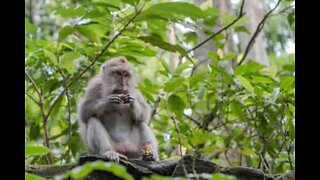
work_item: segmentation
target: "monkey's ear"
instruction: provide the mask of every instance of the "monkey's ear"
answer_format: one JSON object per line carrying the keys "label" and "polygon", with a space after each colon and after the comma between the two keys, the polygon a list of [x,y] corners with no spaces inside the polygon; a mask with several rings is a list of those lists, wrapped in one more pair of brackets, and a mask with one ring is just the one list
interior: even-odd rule
{"label": "monkey's ear", "polygon": [[120,56],[119,59],[119,61],[123,63],[127,63],[127,60],[125,56]]}
{"label": "monkey's ear", "polygon": [[104,63],[101,67],[101,70],[104,71],[106,67],[106,65]]}

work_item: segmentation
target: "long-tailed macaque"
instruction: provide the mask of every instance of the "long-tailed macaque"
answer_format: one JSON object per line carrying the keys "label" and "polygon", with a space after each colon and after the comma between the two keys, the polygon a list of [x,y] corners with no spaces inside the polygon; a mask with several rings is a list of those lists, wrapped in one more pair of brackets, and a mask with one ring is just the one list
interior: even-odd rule
{"label": "long-tailed macaque", "polygon": [[128,63],[126,58],[122,56],[107,60],[101,67],[101,72],[90,80],[85,91],[85,95],[79,104],[78,111],[80,130],[80,134],[90,154],[92,154],[104,156],[111,160],[118,162],[120,158],[142,158],[143,152],[143,148],[148,145],[151,150],[151,155],[153,160],[159,160],[157,142],[155,137],[148,125],[150,118],[151,110],[141,94],[136,88],[135,75],[132,66]]}

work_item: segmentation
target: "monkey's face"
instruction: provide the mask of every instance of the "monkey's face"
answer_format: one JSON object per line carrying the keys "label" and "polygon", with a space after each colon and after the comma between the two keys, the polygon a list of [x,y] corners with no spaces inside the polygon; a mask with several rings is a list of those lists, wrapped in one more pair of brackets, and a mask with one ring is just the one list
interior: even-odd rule
{"label": "monkey's face", "polygon": [[130,90],[134,89],[134,75],[133,68],[128,64],[126,60],[118,58],[119,59],[110,60],[105,64],[103,65],[103,69],[102,69],[104,77],[104,80],[106,84],[111,90],[112,94],[127,94]]}
{"label": "monkey's face", "polygon": [[113,79],[113,84],[112,82],[113,88],[113,94],[127,94],[129,90],[130,86],[129,82],[131,81],[131,74],[129,74],[129,72],[125,70],[115,70],[108,73],[110,74],[109,76],[112,81]]}

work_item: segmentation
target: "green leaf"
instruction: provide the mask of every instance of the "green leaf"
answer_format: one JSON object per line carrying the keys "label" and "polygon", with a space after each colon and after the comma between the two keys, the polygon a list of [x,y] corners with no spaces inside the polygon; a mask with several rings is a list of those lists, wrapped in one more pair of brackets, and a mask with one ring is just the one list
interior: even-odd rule
{"label": "green leaf", "polygon": [[214,173],[216,174],[213,174],[210,180],[237,180],[237,178],[235,176],[222,174],[218,173]]}
{"label": "green leaf", "polygon": [[182,85],[183,85],[186,80],[184,78],[180,77],[174,77],[176,78],[172,78],[170,81],[166,82],[164,86],[164,90],[168,92],[172,92],[173,90],[177,89]]}
{"label": "green leaf", "polygon": [[65,18],[74,18],[83,16],[85,13],[85,8],[81,6],[77,6],[77,7],[73,5],[72,5],[68,7],[62,7],[58,9],[55,13],[55,15],[58,15]]}
{"label": "green leaf", "polygon": [[174,77],[175,75],[179,76],[183,71],[187,69],[191,69],[192,68],[191,65],[192,65],[190,61],[187,61],[183,63],[178,66],[174,71]]}
{"label": "green leaf", "polygon": [[45,56],[50,60],[50,62],[54,64],[54,66],[57,62],[57,59],[54,53],[52,53],[52,52],[45,49],[43,51]]}
{"label": "green leaf", "polygon": [[235,58],[236,57],[235,53],[231,52],[228,53],[221,59],[226,60],[231,60]]}
{"label": "green leaf", "polygon": [[25,154],[26,156],[31,155],[43,155],[49,152],[49,151],[50,150],[45,147],[37,145],[25,145]]}
{"label": "green leaf", "polygon": [[248,64],[243,64],[239,66],[235,69],[235,75],[242,75],[256,73],[260,71],[260,70],[264,68],[264,66],[258,63],[250,61],[250,62],[246,63]]}
{"label": "green leaf", "polygon": [[250,156],[256,154],[250,149],[245,149],[241,151],[241,154],[246,156]]}
{"label": "green leaf", "polygon": [[[209,138],[211,142],[212,140],[213,142],[212,136],[208,133],[204,131],[203,131],[200,129],[193,129],[192,132],[192,137],[189,138],[191,139],[189,139],[193,145],[197,145],[206,143],[206,141],[207,143]],[[202,138],[205,137],[207,138]]]}
{"label": "green leaf", "polygon": [[79,25],[74,28],[82,35],[89,39],[89,40],[99,44],[100,43],[100,39],[103,35],[104,37],[105,32],[103,27],[97,24],[86,24],[82,25]]}
{"label": "green leaf", "polygon": [[113,8],[119,10],[121,10],[119,7],[111,3],[101,2],[90,2],[91,5],[99,6],[109,9],[109,8]]}
{"label": "green leaf", "polygon": [[61,67],[67,70],[71,73],[75,72],[74,71],[74,60],[75,60],[81,56],[82,55],[76,52],[68,52],[64,54],[63,54],[61,58],[60,63]]}
{"label": "green leaf", "polygon": [[167,74],[171,74],[171,68],[170,67],[164,59],[160,58],[159,60],[162,65],[167,73],[166,77],[167,76],[169,75]]}
{"label": "green leaf", "polygon": [[159,3],[154,5],[150,7],[146,10],[141,13],[137,18],[137,20],[144,20],[152,18],[161,18],[161,17],[165,19],[179,19],[183,20],[187,17],[189,17],[194,20],[202,18],[206,17],[205,16],[204,12],[198,7],[193,4],[184,2],[168,2],[166,3]]}
{"label": "green leaf", "polygon": [[133,6],[135,6],[135,0],[120,0],[124,3],[129,4]]}
{"label": "green leaf", "polygon": [[169,96],[168,101],[168,106],[169,110],[170,110],[175,113],[175,115],[179,118],[181,118],[183,114],[183,110],[185,109],[186,105],[184,101],[178,96],[174,94],[173,94]]}
{"label": "green leaf", "polygon": [[46,180],[46,179],[40,176],[33,174],[25,172],[25,180]]}
{"label": "green leaf", "polygon": [[63,28],[59,30],[59,33],[58,42],[62,42],[66,37],[74,32],[74,29],[70,26],[67,26],[63,27]]}
{"label": "green leaf", "polygon": [[281,79],[280,87],[285,91],[286,91],[290,90],[294,88],[294,84],[295,80],[294,77],[288,76],[289,77],[285,77]]}
{"label": "green leaf", "polygon": [[221,60],[220,59],[219,55],[215,52],[209,52],[208,55],[208,57],[215,61]]}
{"label": "green leaf", "polygon": [[187,54],[187,52],[183,48],[178,45],[173,45],[162,40],[161,38],[153,36],[141,36],[137,38],[147,43],[149,43],[153,45],[161,48],[162,49],[172,52],[178,52],[182,55],[186,56]]}
{"label": "green leaf", "polygon": [[252,93],[254,92],[254,89],[250,82],[245,78],[243,76],[239,75],[236,76],[236,77],[242,86],[247,90]]}
{"label": "green leaf", "polygon": [[37,26],[33,24],[32,25],[28,18],[25,18],[25,32],[28,34],[32,34],[30,35],[36,36],[37,30]]}
{"label": "green leaf", "polygon": [[250,35],[251,34],[249,30],[248,31],[247,27],[243,26],[237,26],[237,28],[236,26],[234,30],[237,32],[243,32]]}
{"label": "green leaf", "polygon": [[289,13],[287,17],[287,19],[291,27],[294,23],[295,21],[295,12],[294,11],[290,13]]}
{"label": "green leaf", "polygon": [[273,84],[274,82],[275,81],[271,78],[267,76],[254,76],[251,81],[252,83],[256,83],[269,84]]}
{"label": "green leaf", "polygon": [[72,177],[74,179],[82,179],[95,170],[111,172],[116,176],[122,178],[126,180],[134,180],[134,179],[128,172],[127,174],[126,168],[120,165],[113,163],[108,162],[104,162],[100,160],[97,161],[88,163],[87,163],[81,166],[79,166],[69,171],[65,174],[64,178]]}

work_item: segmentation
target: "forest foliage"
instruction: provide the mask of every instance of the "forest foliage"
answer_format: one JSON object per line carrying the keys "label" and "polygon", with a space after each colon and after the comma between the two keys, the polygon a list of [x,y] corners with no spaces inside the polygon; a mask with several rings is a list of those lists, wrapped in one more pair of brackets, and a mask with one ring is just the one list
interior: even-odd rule
{"label": "forest foliage", "polygon": [[[211,38],[218,50],[206,52],[211,63],[206,65],[198,64],[201,60],[194,56],[191,49],[200,43],[196,32],[204,30],[208,37],[216,32],[212,29],[204,29],[196,23],[201,21],[208,27],[225,27],[239,16],[241,1],[235,4],[235,10],[222,15],[216,7],[207,5],[199,7],[191,1],[176,2],[170,1],[132,0],[92,0],[76,1],[58,0],[56,1],[45,1],[32,8],[37,10],[36,15],[26,10],[25,27],[25,146],[26,164],[64,164],[77,162],[79,156],[86,153],[78,132],[77,111],[77,103],[83,95],[85,87],[89,79],[98,73],[101,64],[112,57],[125,56],[134,67],[138,78],[138,87],[154,111],[150,125],[158,140],[161,160],[179,158],[179,151],[183,150],[190,154],[201,154],[202,158],[230,166],[245,166],[262,169],[267,173],[279,174],[295,168],[294,144],[295,140],[295,74],[294,53],[286,53],[285,47],[288,40],[292,40],[294,29],[294,9],[292,0],[283,0],[267,21],[264,29],[268,55],[271,65],[267,67],[251,60],[240,63],[245,51],[222,52],[229,33],[253,35],[244,25],[250,17],[244,15],[226,30]],[[83,177],[92,169],[111,170],[125,179],[133,179],[120,165],[98,162],[81,167],[83,171],[77,170],[69,172],[66,176]],[[177,44],[170,44],[166,33],[169,23],[175,28]],[[177,53],[179,57],[179,66],[174,70],[169,64],[170,53]],[[220,64],[232,60],[238,63],[231,73],[225,70]],[[29,179],[38,179],[33,174],[27,174]],[[215,175],[215,179],[223,179],[222,175]]]}

